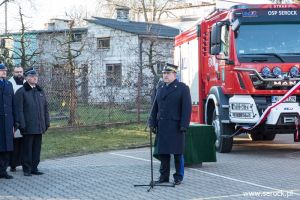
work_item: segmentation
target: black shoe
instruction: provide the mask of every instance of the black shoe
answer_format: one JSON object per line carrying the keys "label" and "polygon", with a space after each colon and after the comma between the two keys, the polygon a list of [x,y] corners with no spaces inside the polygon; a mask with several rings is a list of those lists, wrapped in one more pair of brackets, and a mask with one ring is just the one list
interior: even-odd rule
{"label": "black shoe", "polygon": [[24,172],[24,176],[32,176],[31,173],[27,172]]}
{"label": "black shoe", "polygon": [[154,181],[155,184],[162,183],[168,183],[169,181],[169,179],[160,179],[162,178],[158,179],[160,180]]}
{"label": "black shoe", "polygon": [[183,182],[180,180],[174,180],[173,184],[175,185],[179,185]]}
{"label": "black shoe", "polygon": [[10,175],[6,173],[7,174],[1,175],[0,174],[0,178],[9,179],[13,179],[13,176]]}
{"label": "black shoe", "polygon": [[31,174],[36,175],[43,175],[45,173],[38,171],[34,171],[32,172],[31,173]]}
{"label": "black shoe", "polygon": [[12,172],[16,172],[16,167],[11,167],[10,170]]}

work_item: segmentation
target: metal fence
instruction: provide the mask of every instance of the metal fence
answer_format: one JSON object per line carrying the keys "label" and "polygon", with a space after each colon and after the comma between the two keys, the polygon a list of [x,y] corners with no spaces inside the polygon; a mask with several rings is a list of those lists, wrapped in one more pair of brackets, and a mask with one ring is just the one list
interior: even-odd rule
{"label": "metal fence", "polygon": [[148,119],[149,112],[151,105],[151,84],[148,84],[145,77],[143,81],[143,86],[138,85],[139,81],[129,81],[123,80],[120,84],[120,77],[116,76],[100,75],[103,77],[91,78],[88,73],[88,70],[79,70],[78,73],[70,73],[62,68],[39,68],[39,83],[44,89],[47,97],[51,121],[51,127],[68,127],[66,126],[77,127],[106,124],[108,123],[143,122]]}

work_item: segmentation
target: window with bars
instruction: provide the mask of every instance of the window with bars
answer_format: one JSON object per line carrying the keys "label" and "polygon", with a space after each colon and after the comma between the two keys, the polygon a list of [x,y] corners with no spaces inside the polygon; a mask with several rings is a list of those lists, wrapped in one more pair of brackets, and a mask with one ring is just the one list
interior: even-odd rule
{"label": "window with bars", "polygon": [[82,34],[80,33],[75,33],[73,34],[72,35],[72,42],[80,42],[82,39]]}
{"label": "window with bars", "polygon": [[97,38],[97,48],[100,49],[109,49],[110,47],[110,37],[105,37],[103,38]]}
{"label": "window with bars", "polygon": [[156,71],[158,75],[161,75],[162,73],[163,67],[165,66],[166,62],[158,61],[156,67]]}
{"label": "window with bars", "polygon": [[121,64],[106,64],[106,85],[109,86],[121,86],[122,84],[122,69]]}

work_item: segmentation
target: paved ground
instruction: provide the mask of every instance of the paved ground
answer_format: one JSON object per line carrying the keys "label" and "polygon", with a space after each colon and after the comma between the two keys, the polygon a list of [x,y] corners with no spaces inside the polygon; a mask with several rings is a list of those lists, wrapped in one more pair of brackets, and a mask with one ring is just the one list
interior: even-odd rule
{"label": "paved ground", "polygon": [[[185,177],[183,184],[174,188],[156,186],[153,191],[147,192],[148,187],[134,187],[133,184],[148,184],[150,180],[150,173],[149,150],[145,148],[141,149],[128,150],[108,152],[53,160],[46,160],[40,164],[40,170],[46,173],[41,176],[24,177],[20,168],[13,174],[16,179],[10,180],[0,179],[0,200],[4,199],[13,200],[17,199],[36,200],[74,200],[81,199],[85,200],[92,199],[99,200],[114,199],[128,199],[132,200],[149,199],[163,200],[176,199],[278,199],[300,199],[300,144],[292,143],[292,136],[278,136],[273,142],[251,142],[246,138],[240,138],[236,140],[233,152],[229,154],[217,154],[217,163],[204,163],[202,167],[186,168]],[[155,161],[154,166],[154,178],[158,177],[159,162]]]}

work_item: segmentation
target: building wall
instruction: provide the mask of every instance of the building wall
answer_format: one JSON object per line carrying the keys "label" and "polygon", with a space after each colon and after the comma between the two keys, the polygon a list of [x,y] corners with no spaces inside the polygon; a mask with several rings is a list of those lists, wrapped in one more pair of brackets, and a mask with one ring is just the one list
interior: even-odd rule
{"label": "building wall", "polygon": [[[128,81],[128,74],[132,68],[134,70],[134,66],[138,60],[138,56],[136,53],[138,46],[138,38],[136,35],[113,29],[103,26],[93,24],[89,24],[88,33],[89,37],[93,38],[94,42],[93,43],[92,52],[95,58],[94,62],[89,66],[89,81],[90,97],[90,101],[95,103],[99,102],[106,101],[122,102],[130,99],[129,93],[126,84]],[[111,64],[121,64],[121,72],[122,86],[112,86],[107,84],[107,79],[106,75],[107,71],[107,65]],[[97,38],[110,38],[110,47],[107,49],[99,49],[97,46]]]}
{"label": "building wall", "polygon": [[[134,100],[137,94],[138,77],[140,62],[140,54],[139,43],[142,38],[134,34],[112,29],[104,26],[90,24],[88,34],[90,38],[95,38],[94,55],[97,58],[90,67],[89,80],[90,96],[90,100],[95,102],[108,101],[113,101],[117,103],[126,102]],[[169,62],[173,63],[173,47],[174,39],[165,39],[149,37],[143,37],[142,56],[143,86],[143,90],[151,90],[153,86],[152,83],[153,75],[149,69],[149,50],[150,40],[153,41],[153,54],[152,58],[154,62],[158,61]],[[122,85],[118,87],[108,86],[106,82],[106,64],[121,64],[122,68]],[[110,49],[97,49],[96,42],[97,38],[110,37]],[[112,96],[111,100],[107,99]],[[147,91],[142,92],[147,93]]]}
{"label": "building wall", "polygon": [[[154,36],[145,36],[141,37],[135,34],[130,33],[95,24],[90,23],[87,28],[83,33],[81,41],[73,42],[70,47],[75,50],[80,50],[80,56],[76,57],[73,64],[76,66],[77,90],[79,96],[79,100],[85,99],[89,102],[95,104],[104,102],[113,103],[121,103],[130,102],[134,103],[137,96],[138,75],[140,71],[140,67],[142,64],[143,81],[141,88],[141,94],[150,97],[150,92],[153,87],[154,76],[148,66],[154,63],[156,72],[157,72],[156,65],[159,62],[165,63],[168,62],[173,63],[173,48],[174,38],[158,38]],[[39,68],[42,77],[40,81],[46,88],[50,95],[58,95],[62,98],[67,98],[67,91],[69,90],[67,73],[64,70],[67,63],[67,32],[59,31],[41,31],[29,40],[31,40],[29,48],[39,49],[40,53],[35,58],[35,67]],[[121,84],[112,85],[108,83],[107,70],[107,65],[117,65],[121,65]],[[97,47],[97,38],[110,38],[110,47],[106,49],[101,49]],[[152,43],[152,63],[149,63],[149,48]],[[142,40],[142,53],[141,55],[139,45]],[[82,76],[86,68],[87,76]],[[142,56],[142,63],[140,61],[140,56]],[[15,44],[13,48],[18,48]],[[85,86],[81,83],[84,82]],[[79,33],[74,30],[75,33]]]}
{"label": "building wall", "polygon": [[[33,33],[26,33],[24,37],[24,41],[23,43],[25,51],[26,59],[27,62],[26,62],[28,66],[23,66],[25,67],[29,67],[35,64],[37,57],[38,56],[33,56],[30,60],[30,58],[34,53],[34,52],[38,51],[37,34]],[[14,60],[13,64],[16,65],[21,65],[21,55],[22,55],[21,51],[23,50],[22,48],[21,35],[16,34],[12,36],[13,40],[12,45],[13,43],[12,47],[14,50],[13,52],[12,50],[13,62]]]}

